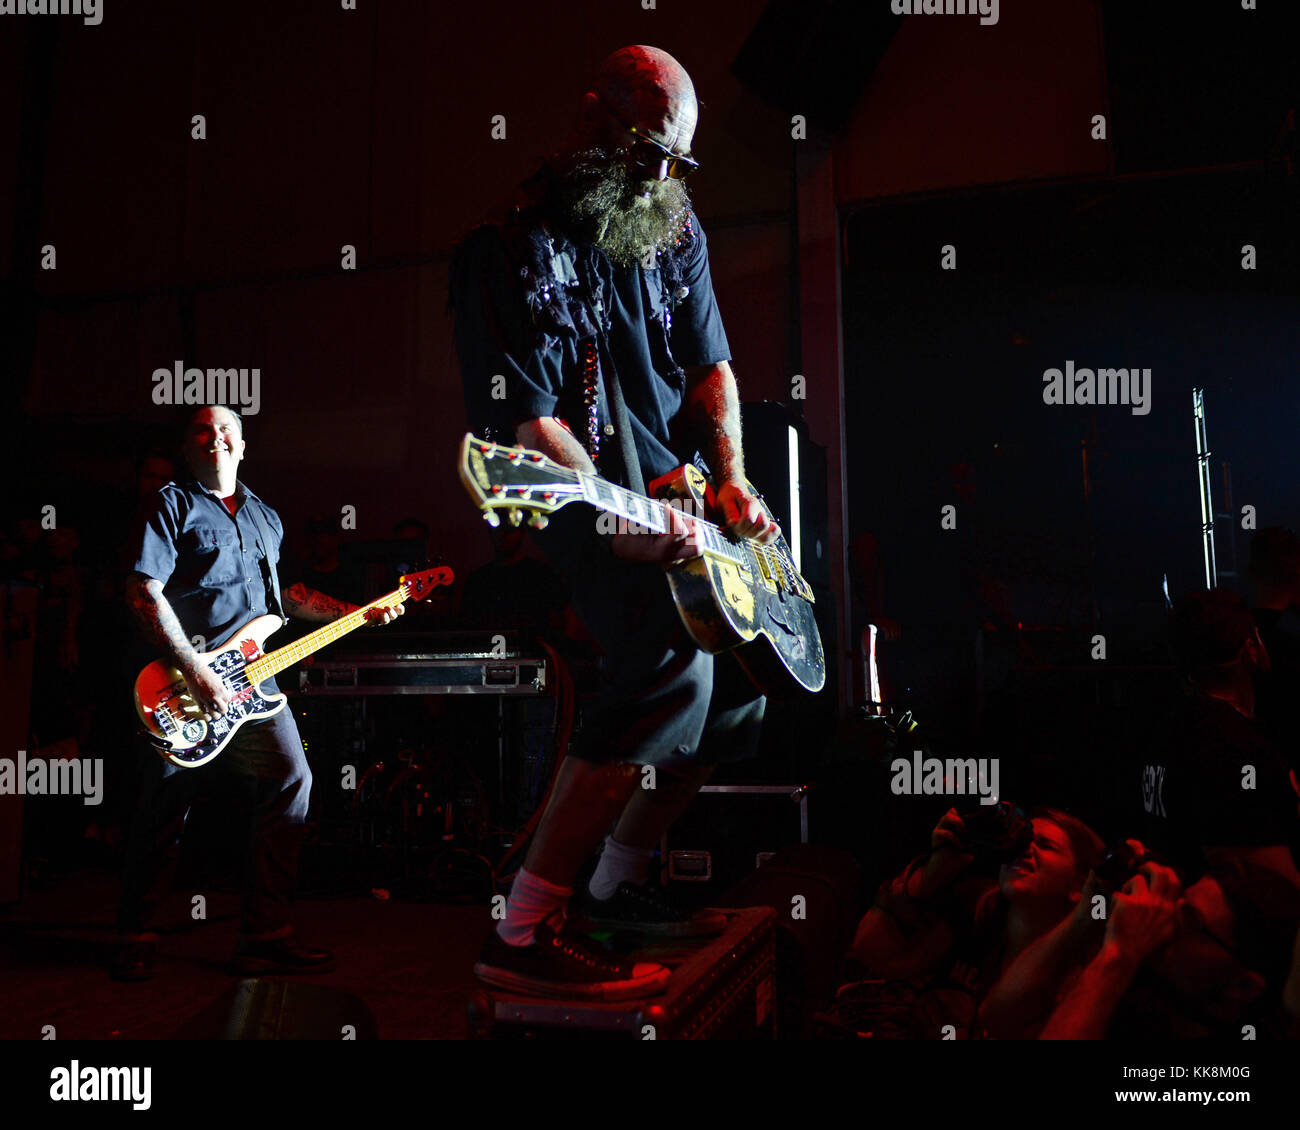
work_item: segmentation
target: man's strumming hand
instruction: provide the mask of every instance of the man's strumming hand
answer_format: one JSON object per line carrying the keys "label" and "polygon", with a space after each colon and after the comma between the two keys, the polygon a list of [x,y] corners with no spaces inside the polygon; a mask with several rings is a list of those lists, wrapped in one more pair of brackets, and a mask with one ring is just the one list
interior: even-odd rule
{"label": "man's strumming hand", "polygon": [[753,538],[765,543],[775,540],[781,533],[780,528],[765,512],[759,499],[749,491],[743,482],[727,481],[716,492],[716,507],[721,525],[736,536]]}

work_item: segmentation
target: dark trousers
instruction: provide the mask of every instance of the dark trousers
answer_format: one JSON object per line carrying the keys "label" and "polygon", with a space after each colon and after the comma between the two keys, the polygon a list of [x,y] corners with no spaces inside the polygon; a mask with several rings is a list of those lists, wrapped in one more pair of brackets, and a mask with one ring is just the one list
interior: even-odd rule
{"label": "dark trousers", "polygon": [[197,768],[178,768],[151,752],[142,773],[139,799],[127,848],[118,918],[119,929],[125,933],[141,933],[153,929],[158,904],[171,888],[179,856],[180,840],[192,803],[201,791],[218,786],[234,789],[250,802],[253,813],[245,862],[246,891],[241,921],[244,936],[269,936],[287,927],[312,779],[291,709],[287,706],[270,719],[245,724],[215,760]]}

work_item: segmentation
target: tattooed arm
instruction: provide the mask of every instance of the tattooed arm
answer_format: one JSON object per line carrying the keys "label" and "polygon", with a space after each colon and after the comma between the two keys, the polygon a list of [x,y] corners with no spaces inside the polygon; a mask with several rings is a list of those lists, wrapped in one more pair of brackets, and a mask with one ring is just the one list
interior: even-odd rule
{"label": "tattooed arm", "polygon": [[317,622],[329,622],[355,610],[358,606],[345,601],[337,600],[300,582],[281,589],[281,599],[285,611],[290,617]]}
{"label": "tattooed arm", "polygon": [[[333,598],[300,582],[281,589],[281,599],[285,612],[290,616],[305,620],[323,623],[330,622],[356,610],[361,606]],[[404,613],[404,606],[399,604],[391,608],[374,609],[369,616],[372,624],[385,624]]]}
{"label": "tattooed arm", "polygon": [[741,435],[740,408],[736,381],[729,362],[723,361],[712,365],[687,366],[686,407],[689,421],[700,445],[700,449],[719,483],[744,481],[745,475]]}
{"label": "tattooed arm", "polygon": [[231,701],[230,691],[222,682],[200,659],[198,652],[186,634],[169,602],[163,594],[163,583],[139,573],[132,573],[127,582],[127,601],[147,640],[159,650],[171,657],[186,680],[192,696],[209,719],[223,716]]}
{"label": "tattooed arm", "polygon": [[557,463],[593,475],[598,474],[597,469],[582,445],[563,422],[553,416],[521,422],[516,429],[517,442],[529,448],[539,450]]}
{"label": "tattooed arm", "polygon": [[728,361],[721,361],[711,365],[687,366],[686,412],[700,444],[700,449],[713,474],[717,491],[717,506],[724,525],[735,534],[770,542],[779,535],[780,529],[766,514],[746,485],[742,446],[740,405],[735,377]]}

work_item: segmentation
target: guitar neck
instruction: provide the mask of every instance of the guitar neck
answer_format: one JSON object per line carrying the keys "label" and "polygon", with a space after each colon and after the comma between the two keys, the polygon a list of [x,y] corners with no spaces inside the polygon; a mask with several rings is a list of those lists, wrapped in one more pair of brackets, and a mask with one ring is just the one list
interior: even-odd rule
{"label": "guitar neck", "polygon": [[[773,586],[812,602],[814,598],[812,590],[778,542],[765,543],[749,538],[731,539],[714,523],[692,516],[695,521],[704,555],[732,562]],[[585,472],[572,470],[584,501],[606,512],[616,514],[657,533],[665,533],[669,531],[668,512],[671,507],[668,502],[649,498]]]}
{"label": "guitar neck", "polygon": [[[606,512],[615,514],[661,535],[669,531],[668,503],[646,497],[585,472],[575,471],[584,501]],[[741,564],[749,564],[745,551],[746,542],[732,542],[715,523],[695,517],[705,552]],[[761,548],[754,543],[748,543],[756,553]]]}
{"label": "guitar neck", "polygon": [[[518,526],[526,509],[550,513],[569,503],[580,501],[661,535],[671,530],[670,510],[678,508],[667,501],[653,499],[611,483],[601,477],[559,463],[541,453],[518,446],[507,447],[466,434],[461,445],[461,479],[493,526],[499,523],[498,511],[505,511],[511,522]],[[743,536],[734,540],[717,525],[697,515],[683,512],[697,533],[703,557],[733,563],[748,582],[761,583],[771,591],[792,594],[811,603],[816,599],[810,585],[803,579],[781,538],[765,542]]]}
{"label": "guitar neck", "polygon": [[407,601],[409,594],[405,584],[393,592],[326,624],[294,642],[265,655],[247,666],[246,671],[251,683],[256,684],[276,674],[309,655],[363,626],[367,621],[367,614],[373,609],[392,606]]}

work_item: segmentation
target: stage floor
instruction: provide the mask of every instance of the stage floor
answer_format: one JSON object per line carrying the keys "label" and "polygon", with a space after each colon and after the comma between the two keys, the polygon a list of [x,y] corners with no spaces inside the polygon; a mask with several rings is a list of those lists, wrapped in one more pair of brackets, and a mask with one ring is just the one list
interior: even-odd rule
{"label": "stage floor", "polygon": [[[150,982],[122,984],[108,978],[118,884],[112,871],[89,869],[66,875],[49,891],[26,891],[22,902],[0,910],[0,1039],[41,1039],[43,1026],[54,1025],[56,1039],[166,1040],[177,1036],[241,980],[224,970],[237,942],[239,894],[207,892],[207,921],[187,922],[188,898],[178,891],[168,909],[169,930],[160,943],[156,975]],[[361,898],[298,899],[294,923],[303,941],[333,950],[337,963],[335,972],[290,980],[334,988],[359,996],[374,1014],[380,1039],[466,1039],[466,1002],[475,982],[471,969],[492,923],[489,904],[455,905]]]}

